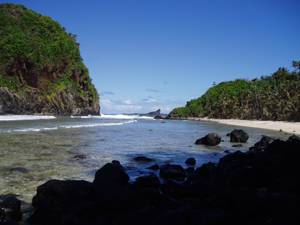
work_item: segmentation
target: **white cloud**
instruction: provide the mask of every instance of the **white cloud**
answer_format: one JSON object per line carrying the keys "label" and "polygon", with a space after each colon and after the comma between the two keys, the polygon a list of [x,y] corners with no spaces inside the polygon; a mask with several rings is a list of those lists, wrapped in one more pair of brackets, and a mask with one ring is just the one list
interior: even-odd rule
{"label": "white cloud", "polygon": [[114,95],[115,93],[111,91],[105,91],[100,93],[101,97],[103,95]]}
{"label": "white cloud", "polygon": [[146,101],[148,103],[157,102],[155,99],[150,99]]}
{"label": "white cloud", "polygon": [[104,99],[100,99],[100,105],[101,109],[100,111],[104,113],[112,113],[116,114],[121,113],[134,113],[138,112],[142,110],[142,106],[138,105],[129,105],[133,103],[129,100],[125,100],[124,102],[118,101],[113,101]]}
{"label": "white cloud", "polygon": [[161,109],[161,112],[165,114],[169,113],[172,109],[182,106],[186,103],[185,102],[169,101],[165,101],[161,102],[154,99],[143,99],[142,98],[140,102],[135,103],[130,100],[115,100],[101,99],[100,101],[100,105],[101,109],[100,112],[106,114],[111,114],[132,113],[146,113],[154,111]]}

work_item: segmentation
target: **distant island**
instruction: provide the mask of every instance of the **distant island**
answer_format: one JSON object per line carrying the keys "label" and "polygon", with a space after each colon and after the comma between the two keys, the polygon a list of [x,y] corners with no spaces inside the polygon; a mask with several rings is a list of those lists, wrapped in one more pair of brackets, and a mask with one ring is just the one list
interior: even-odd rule
{"label": "distant island", "polygon": [[183,119],[191,117],[195,117],[199,118],[204,117],[219,119],[239,119],[250,120],[254,119],[259,120],[286,121],[300,121],[300,61],[293,61],[292,64],[295,70],[291,72],[284,68],[280,68],[270,76],[263,76],[259,79],[254,79],[250,81],[243,79],[238,79],[234,81],[223,82],[208,89],[206,93],[197,99],[194,99],[187,102],[186,106],[173,109],[166,118],[169,119]]}
{"label": "distant island", "polygon": [[127,114],[123,113],[123,115],[134,115],[145,116],[149,117],[162,118],[166,117],[168,115],[161,114],[161,110],[159,109],[156,111],[155,111],[147,113],[135,113]]}
{"label": "distant island", "polygon": [[90,78],[88,68],[83,64],[75,34],[67,33],[65,28],[49,17],[37,13],[21,5],[7,4],[0,4],[0,34],[1,38],[0,43],[0,114],[41,114],[64,115],[77,115],[100,114],[99,95]]}

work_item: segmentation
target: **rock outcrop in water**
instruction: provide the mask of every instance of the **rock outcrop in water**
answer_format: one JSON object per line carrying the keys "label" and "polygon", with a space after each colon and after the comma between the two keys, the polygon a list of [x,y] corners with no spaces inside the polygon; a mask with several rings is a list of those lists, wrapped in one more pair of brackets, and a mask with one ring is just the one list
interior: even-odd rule
{"label": "rock outcrop in water", "polygon": [[196,140],[195,144],[202,144],[207,145],[214,146],[218,145],[221,141],[221,137],[218,134],[214,133],[209,133],[209,134],[204,137],[203,137],[200,139]]}
{"label": "rock outcrop in water", "polygon": [[[161,167],[161,180],[153,173],[139,177],[134,183],[129,183],[129,178],[118,161],[107,164],[96,173],[94,182],[69,180],[65,181],[51,180],[38,187],[36,195],[33,199],[32,205],[36,208],[33,214],[26,220],[27,224],[88,224],[123,225],[127,224],[166,225],[215,225],[266,224],[271,225],[284,224],[295,225],[300,223],[299,211],[300,207],[300,166],[299,162],[300,156],[300,138],[292,135],[286,142],[278,139],[268,144],[264,144],[264,148],[256,148],[244,153],[237,151],[220,159],[218,164],[208,162],[195,169],[191,167],[185,170],[179,165],[166,165]],[[9,216],[0,212],[0,217],[9,220]]]}
{"label": "rock outcrop in water", "polygon": [[7,4],[2,4],[0,7],[0,27],[1,31],[0,58],[0,114],[43,114],[66,115],[79,115],[100,114],[99,96],[94,86],[91,81],[88,70],[83,63],[80,54],[79,47],[79,43],[76,43],[76,35],[66,33],[65,28],[47,16],[43,16],[21,5]]}

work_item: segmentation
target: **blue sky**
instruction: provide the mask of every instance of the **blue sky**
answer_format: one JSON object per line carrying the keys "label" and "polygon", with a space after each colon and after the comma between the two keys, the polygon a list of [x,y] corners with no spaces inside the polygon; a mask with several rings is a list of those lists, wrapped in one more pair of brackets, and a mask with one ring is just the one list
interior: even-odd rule
{"label": "blue sky", "polygon": [[77,35],[77,40],[80,44],[81,55],[100,96],[101,113],[107,114],[116,113],[144,113],[161,109],[162,113],[169,113],[173,108],[185,106],[187,101],[201,96],[212,86],[213,82],[219,83],[240,78],[252,79],[273,73],[280,67],[285,67],[292,71],[291,60],[300,60],[300,12],[300,0],[164,0],[59,0],[46,1],[36,0],[0,0],[0,3],[8,3],[21,4],[39,13],[50,17],[61,24],[69,32]]}

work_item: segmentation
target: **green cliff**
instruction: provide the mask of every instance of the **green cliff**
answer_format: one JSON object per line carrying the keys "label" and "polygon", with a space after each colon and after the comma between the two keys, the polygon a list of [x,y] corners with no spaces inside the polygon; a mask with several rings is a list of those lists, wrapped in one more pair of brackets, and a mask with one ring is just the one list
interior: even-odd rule
{"label": "green cliff", "polygon": [[99,96],[95,88],[89,75],[89,71],[83,63],[80,54],[79,45],[76,41],[76,35],[66,32],[65,28],[51,18],[37,13],[21,5],[7,4],[2,4],[0,7],[0,113],[21,114],[32,114],[77,115],[100,114]]}
{"label": "green cliff", "polygon": [[188,101],[185,107],[176,108],[171,111],[167,118],[177,119],[181,119],[189,117],[203,117],[229,119],[229,118],[240,119],[254,119],[269,120],[292,121],[300,121],[300,61],[293,61],[294,72],[290,72],[285,68],[280,68],[270,76],[261,77],[261,79],[254,79],[250,81],[239,79],[235,80],[235,81],[223,82],[211,88],[203,95],[199,98]]}

